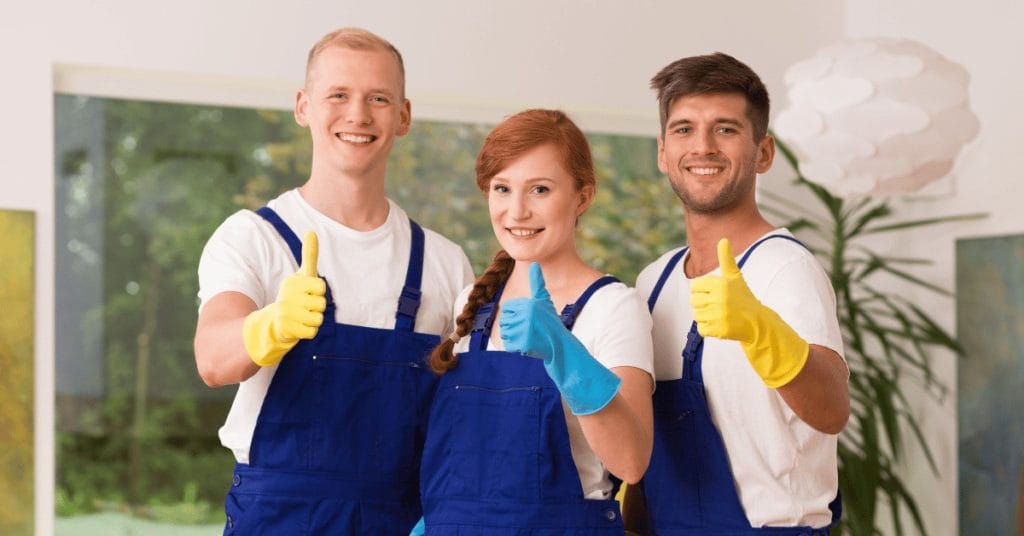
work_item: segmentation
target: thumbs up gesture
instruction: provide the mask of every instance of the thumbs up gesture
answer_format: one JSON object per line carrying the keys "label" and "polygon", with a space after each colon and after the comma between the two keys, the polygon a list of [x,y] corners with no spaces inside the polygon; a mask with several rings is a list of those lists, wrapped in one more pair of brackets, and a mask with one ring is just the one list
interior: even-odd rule
{"label": "thumbs up gesture", "polygon": [[699,333],[703,336],[738,341],[755,371],[769,387],[777,388],[791,381],[802,369],[806,362],[809,352],[809,346],[776,312],[759,302],[749,289],[735,260],[728,239],[721,239],[718,244],[717,251],[721,275],[708,275],[695,279],[691,284],[691,305]]}
{"label": "thumbs up gesture", "polygon": [[249,314],[243,324],[243,338],[247,352],[254,362],[261,366],[270,366],[278,363],[288,351],[297,344],[300,339],[310,339],[314,337],[323,321],[323,313],[326,307],[326,282],[317,275],[318,241],[316,233],[308,232],[302,242],[302,262],[297,273],[286,278],[281,284],[275,301],[263,308]]}
{"label": "thumbs up gesture", "polygon": [[601,410],[612,400],[620,387],[621,379],[598,362],[575,336],[564,326],[555,310],[546,286],[540,265],[535,262],[529,266],[530,297],[507,300],[503,305],[499,323],[502,339],[508,352],[518,352],[543,360],[545,370],[556,386],[574,415],[588,415]]}
{"label": "thumbs up gesture", "polygon": [[556,351],[549,338],[544,336],[546,331],[569,333],[562,324],[555,310],[546,287],[540,265],[534,262],[529,266],[529,276],[531,292],[529,297],[509,300],[503,305],[499,323],[502,339],[508,351],[521,353],[546,360],[550,360]]}

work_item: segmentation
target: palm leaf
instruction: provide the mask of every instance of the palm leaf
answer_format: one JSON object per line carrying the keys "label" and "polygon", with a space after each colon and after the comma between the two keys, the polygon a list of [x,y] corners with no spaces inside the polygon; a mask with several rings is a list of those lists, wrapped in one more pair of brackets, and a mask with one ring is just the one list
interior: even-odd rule
{"label": "palm leaf", "polygon": [[[877,505],[881,498],[888,507],[893,530],[902,535],[906,529],[924,533],[924,525],[916,501],[895,468],[906,455],[906,439],[918,445],[934,474],[939,474],[935,459],[902,388],[905,382],[919,383],[929,397],[941,402],[949,389],[934,377],[931,357],[937,347],[964,353],[959,342],[920,307],[902,296],[881,292],[874,287],[875,277],[886,276],[947,297],[952,293],[915,275],[908,269],[932,263],[924,259],[880,255],[858,241],[865,236],[980,218],[983,214],[958,215],[893,222],[893,210],[887,201],[864,198],[849,200],[840,198],[800,175],[798,159],[791,149],[776,138],[776,148],[796,173],[795,183],[808,189],[822,205],[817,212],[774,193],[762,192],[771,205],[764,212],[780,217],[798,238],[808,234],[825,244],[811,251],[821,260],[832,281],[850,371],[851,419],[839,441],[840,485],[844,499],[844,518],[840,526],[843,533],[863,535],[879,534]],[[904,525],[906,513],[913,522],[913,528]]]}
{"label": "palm leaf", "polygon": [[861,235],[875,234],[897,230],[904,230],[912,228],[937,224],[979,219],[986,217],[987,213],[971,213],[973,214],[957,215],[909,221],[896,223],[863,230]]}

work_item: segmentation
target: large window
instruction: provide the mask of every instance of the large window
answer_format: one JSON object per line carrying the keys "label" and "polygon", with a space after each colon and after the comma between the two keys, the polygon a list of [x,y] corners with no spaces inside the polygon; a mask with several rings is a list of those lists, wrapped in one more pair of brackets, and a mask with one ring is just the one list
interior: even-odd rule
{"label": "large window", "polygon": [[[55,102],[56,194],[56,248],[57,532],[61,534],[218,534],[223,523],[222,502],[234,460],[219,444],[216,433],[226,414],[235,388],[207,389],[196,373],[192,351],[197,305],[196,265],[203,245],[216,226],[235,210],[257,208],[283,191],[300,185],[310,173],[308,132],[295,125],[290,112],[147,102],[58,95]],[[631,283],[640,268],[681,239],[681,222],[674,197],[656,169],[654,139],[592,134],[599,175],[599,196],[580,224],[581,248],[594,265]],[[462,244],[479,274],[496,248],[483,199],[474,182],[473,165],[487,126],[414,120],[413,132],[396,143],[389,166],[388,192],[414,219]]]}

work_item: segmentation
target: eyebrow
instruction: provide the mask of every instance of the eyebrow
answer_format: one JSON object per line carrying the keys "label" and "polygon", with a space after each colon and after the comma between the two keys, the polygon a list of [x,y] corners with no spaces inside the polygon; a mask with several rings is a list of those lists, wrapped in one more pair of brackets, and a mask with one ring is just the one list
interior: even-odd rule
{"label": "eyebrow", "polygon": [[[382,94],[391,97],[395,95],[390,89],[382,88],[371,88],[367,93],[374,94]],[[350,92],[353,90],[350,86],[334,85],[326,88],[326,91],[330,93],[339,91]]]}
{"label": "eyebrow", "polygon": [[[744,127],[744,123],[742,121],[732,118],[725,117],[721,118],[716,118],[713,123],[715,125],[728,125],[740,128]],[[681,126],[693,124],[692,120],[686,118],[682,118],[669,122],[666,128],[668,130],[673,130]]]}
{"label": "eyebrow", "polygon": [[[539,182],[549,182],[553,183],[557,182],[555,179],[547,176],[536,176],[534,177],[528,177],[523,181],[527,184],[533,184]],[[504,177],[500,175],[494,175],[491,180],[499,180],[505,182],[510,182],[511,179]]]}

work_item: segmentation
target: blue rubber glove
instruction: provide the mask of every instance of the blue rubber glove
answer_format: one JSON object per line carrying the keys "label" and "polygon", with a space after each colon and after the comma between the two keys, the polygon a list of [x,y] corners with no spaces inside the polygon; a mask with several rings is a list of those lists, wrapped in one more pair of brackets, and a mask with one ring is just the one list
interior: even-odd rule
{"label": "blue rubber glove", "polygon": [[422,516],[420,519],[410,532],[409,536],[423,536],[425,532],[425,524],[424,519]]}
{"label": "blue rubber glove", "polygon": [[529,268],[531,297],[508,300],[504,303],[499,321],[501,336],[507,351],[518,352],[542,359],[546,370],[574,415],[587,415],[600,411],[613,399],[621,384],[621,379],[597,361],[571,332],[565,328],[555,310],[546,287],[539,263],[532,263]]}

